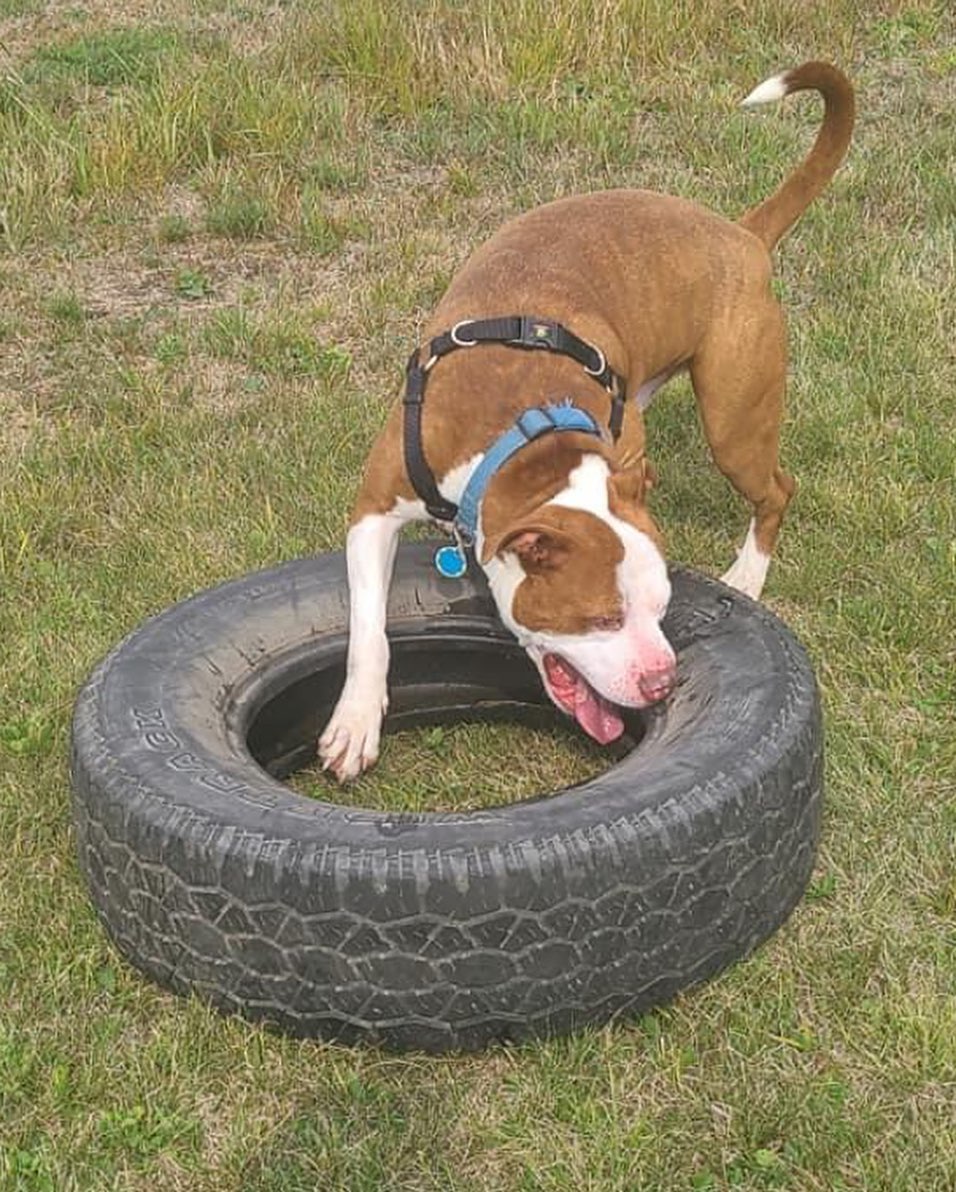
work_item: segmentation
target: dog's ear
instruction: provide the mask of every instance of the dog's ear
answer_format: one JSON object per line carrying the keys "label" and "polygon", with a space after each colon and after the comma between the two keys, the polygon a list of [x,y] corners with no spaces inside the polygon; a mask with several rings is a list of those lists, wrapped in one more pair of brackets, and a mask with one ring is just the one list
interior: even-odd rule
{"label": "dog's ear", "polygon": [[527,525],[513,528],[505,533],[499,541],[492,545],[486,544],[482,561],[487,562],[494,554],[513,553],[519,558],[526,572],[538,573],[554,569],[567,557],[569,546],[563,535],[548,527]]}

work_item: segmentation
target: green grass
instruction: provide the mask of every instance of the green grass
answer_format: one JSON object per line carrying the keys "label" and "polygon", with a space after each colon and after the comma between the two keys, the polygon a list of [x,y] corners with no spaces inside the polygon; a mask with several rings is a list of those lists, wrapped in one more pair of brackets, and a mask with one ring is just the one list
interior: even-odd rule
{"label": "green grass", "polygon": [[272,220],[268,205],[265,201],[252,195],[238,192],[223,197],[209,209],[206,221],[207,230],[214,235],[219,235],[237,239],[249,239],[265,235],[271,229]]}
{"label": "green grass", "polygon": [[[350,1191],[663,1192],[699,1189],[942,1191],[956,1187],[956,440],[954,111],[956,79],[952,6],[927,0],[810,4],[757,0],[742,11],[715,2],[414,4],[171,2],[153,24],[113,6],[0,3],[0,669],[0,1190]],[[847,166],[778,252],[778,288],[789,312],[793,365],[783,453],[800,482],[766,596],[809,645],[823,687],[828,747],[824,843],[809,894],[788,925],[750,960],[642,1021],[468,1060],[391,1057],[276,1037],[157,990],[117,957],[93,914],[73,857],[67,764],[71,701],[88,668],[132,626],[190,591],[275,561],[340,546],[366,450],[388,407],[421,322],[464,257],[507,216],[558,195],[624,183],[679,192],[733,216],[768,191],[807,145],[820,118],[814,101],[743,113],[736,102],[762,78],[807,57],[835,57],[860,88],[860,123]],[[381,769],[344,797],[379,806],[479,805],[577,778],[604,761],[561,736],[465,726],[388,741]],[[747,514],[709,463],[687,385],[674,384],[652,408],[648,429],[660,480],[654,504],[674,558],[720,572],[741,540]],[[327,796],[323,778],[305,774],[297,782]]]}
{"label": "green grass", "polygon": [[168,30],[130,27],[103,31],[51,45],[40,45],[24,65],[23,76],[31,82],[58,81],[75,81],[94,87],[114,87],[151,82],[157,77],[159,62],[178,47],[178,38]]}
{"label": "green grass", "polygon": [[475,810],[538,796],[554,789],[580,783],[606,770],[612,763],[606,753],[578,735],[559,729],[533,730],[517,725],[462,724],[434,726],[386,735],[377,766],[348,787],[341,788],[316,765],[291,776],[290,785],[305,795],[346,805],[385,810],[398,808],[419,812]]}

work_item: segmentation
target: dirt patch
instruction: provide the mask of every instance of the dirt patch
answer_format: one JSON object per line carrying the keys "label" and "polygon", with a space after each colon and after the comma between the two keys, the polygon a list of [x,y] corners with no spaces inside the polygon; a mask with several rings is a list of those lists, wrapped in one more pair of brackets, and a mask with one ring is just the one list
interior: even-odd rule
{"label": "dirt patch", "polygon": [[194,405],[223,416],[231,416],[260,399],[261,389],[249,386],[249,370],[236,362],[204,360],[192,372]]}

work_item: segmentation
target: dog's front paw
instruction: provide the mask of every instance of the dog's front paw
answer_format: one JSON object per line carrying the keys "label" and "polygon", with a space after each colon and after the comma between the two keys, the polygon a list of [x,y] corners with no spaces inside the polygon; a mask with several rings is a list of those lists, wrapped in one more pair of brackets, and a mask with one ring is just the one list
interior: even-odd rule
{"label": "dog's front paw", "polygon": [[330,720],[319,739],[318,752],[324,769],[333,772],[340,783],[352,781],[374,764],[378,757],[382,723],[387,703],[386,696],[343,692]]}

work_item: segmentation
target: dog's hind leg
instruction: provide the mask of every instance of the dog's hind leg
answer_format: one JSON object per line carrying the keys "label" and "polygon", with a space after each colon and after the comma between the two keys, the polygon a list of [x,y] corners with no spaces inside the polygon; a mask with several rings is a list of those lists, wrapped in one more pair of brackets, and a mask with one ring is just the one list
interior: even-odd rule
{"label": "dog's hind leg", "polygon": [[750,306],[747,321],[736,327],[724,328],[719,341],[703,346],[691,364],[691,377],[700,408],[704,430],[717,466],[752,506],[753,514],[748,534],[735,562],[723,577],[725,582],[757,600],[760,596],[785,511],[796,486],[794,480],[779,467],[778,446],[786,373],[786,353],[783,317],[776,303],[769,296],[759,318]]}

